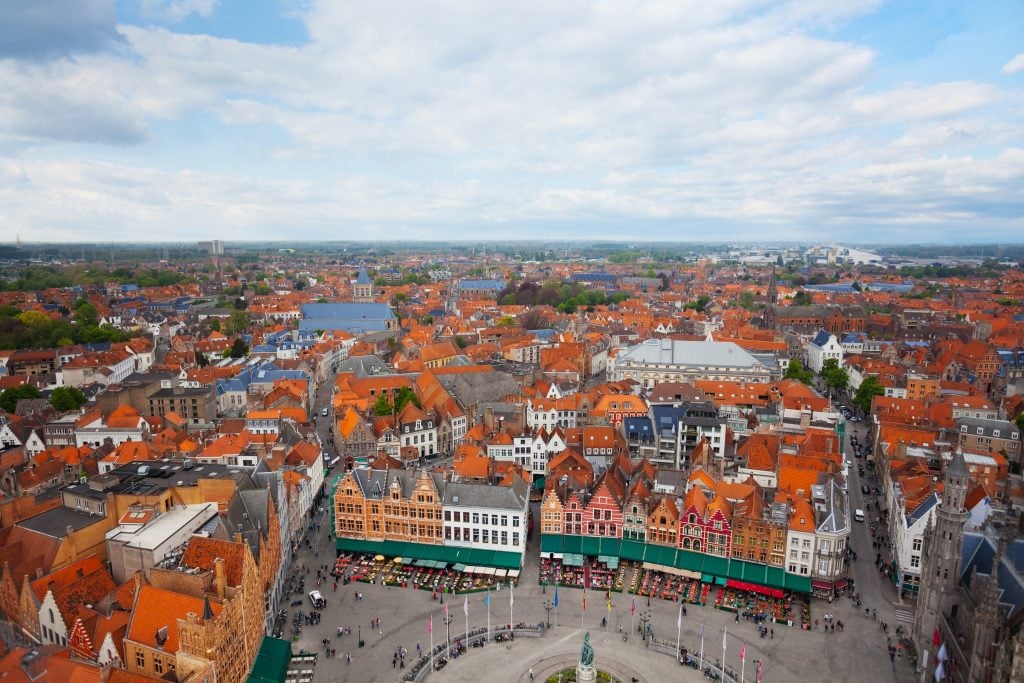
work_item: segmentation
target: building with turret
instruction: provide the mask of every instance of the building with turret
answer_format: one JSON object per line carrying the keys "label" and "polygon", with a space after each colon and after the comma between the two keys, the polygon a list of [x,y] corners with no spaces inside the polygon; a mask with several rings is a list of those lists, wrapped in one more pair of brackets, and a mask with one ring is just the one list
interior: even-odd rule
{"label": "building with turret", "polygon": [[919,594],[912,633],[915,644],[922,653],[927,679],[972,683],[1007,683],[1024,679],[1024,537],[1024,516],[1015,516],[1005,511],[993,515],[993,521],[980,533],[963,533],[968,514],[964,504],[969,482],[969,474],[962,452],[957,451],[944,472],[942,495],[932,524],[925,529]]}

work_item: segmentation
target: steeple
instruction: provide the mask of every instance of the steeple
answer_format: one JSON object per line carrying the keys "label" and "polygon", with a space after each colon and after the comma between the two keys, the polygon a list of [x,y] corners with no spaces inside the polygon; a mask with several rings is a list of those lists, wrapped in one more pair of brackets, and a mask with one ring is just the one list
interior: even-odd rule
{"label": "steeple", "polygon": [[919,648],[929,650],[934,655],[932,639],[942,616],[948,613],[957,596],[962,558],[963,532],[968,515],[964,505],[969,481],[969,474],[961,450],[956,450],[944,471],[942,496],[934,514],[934,528],[929,524],[925,531],[921,561],[921,575],[918,599],[913,628],[913,639]]}
{"label": "steeple", "polygon": [[767,292],[767,303],[770,305],[778,305],[778,295],[776,274],[775,267],[772,265],[772,269]]}

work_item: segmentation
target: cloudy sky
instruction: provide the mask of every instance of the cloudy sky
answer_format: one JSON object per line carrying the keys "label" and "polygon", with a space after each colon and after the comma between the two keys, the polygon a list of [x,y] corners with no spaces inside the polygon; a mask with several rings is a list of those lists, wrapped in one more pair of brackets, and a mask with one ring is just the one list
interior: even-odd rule
{"label": "cloudy sky", "polygon": [[0,241],[263,239],[464,239],[555,238],[653,240],[783,239],[904,242],[1024,242],[1024,10],[1019,0],[664,0],[408,0],[4,0],[0,42]]}

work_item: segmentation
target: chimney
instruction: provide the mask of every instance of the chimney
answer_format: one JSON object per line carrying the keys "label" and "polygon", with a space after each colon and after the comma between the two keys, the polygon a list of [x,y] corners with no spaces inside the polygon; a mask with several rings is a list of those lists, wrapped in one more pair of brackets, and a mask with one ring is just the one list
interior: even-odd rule
{"label": "chimney", "polygon": [[223,601],[225,597],[227,581],[224,566],[224,562],[222,558],[216,558],[214,562],[215,582],[218,598]]}

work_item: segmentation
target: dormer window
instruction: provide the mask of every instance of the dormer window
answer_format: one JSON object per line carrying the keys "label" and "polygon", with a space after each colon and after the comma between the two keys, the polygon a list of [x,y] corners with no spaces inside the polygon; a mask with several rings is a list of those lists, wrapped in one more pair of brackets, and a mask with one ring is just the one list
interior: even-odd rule
{"label": "dormer window", "polygon": [[961,427],[961,431],[962,433],[966,433],[968,432],[968,428],[967,425],[962,425]]}

